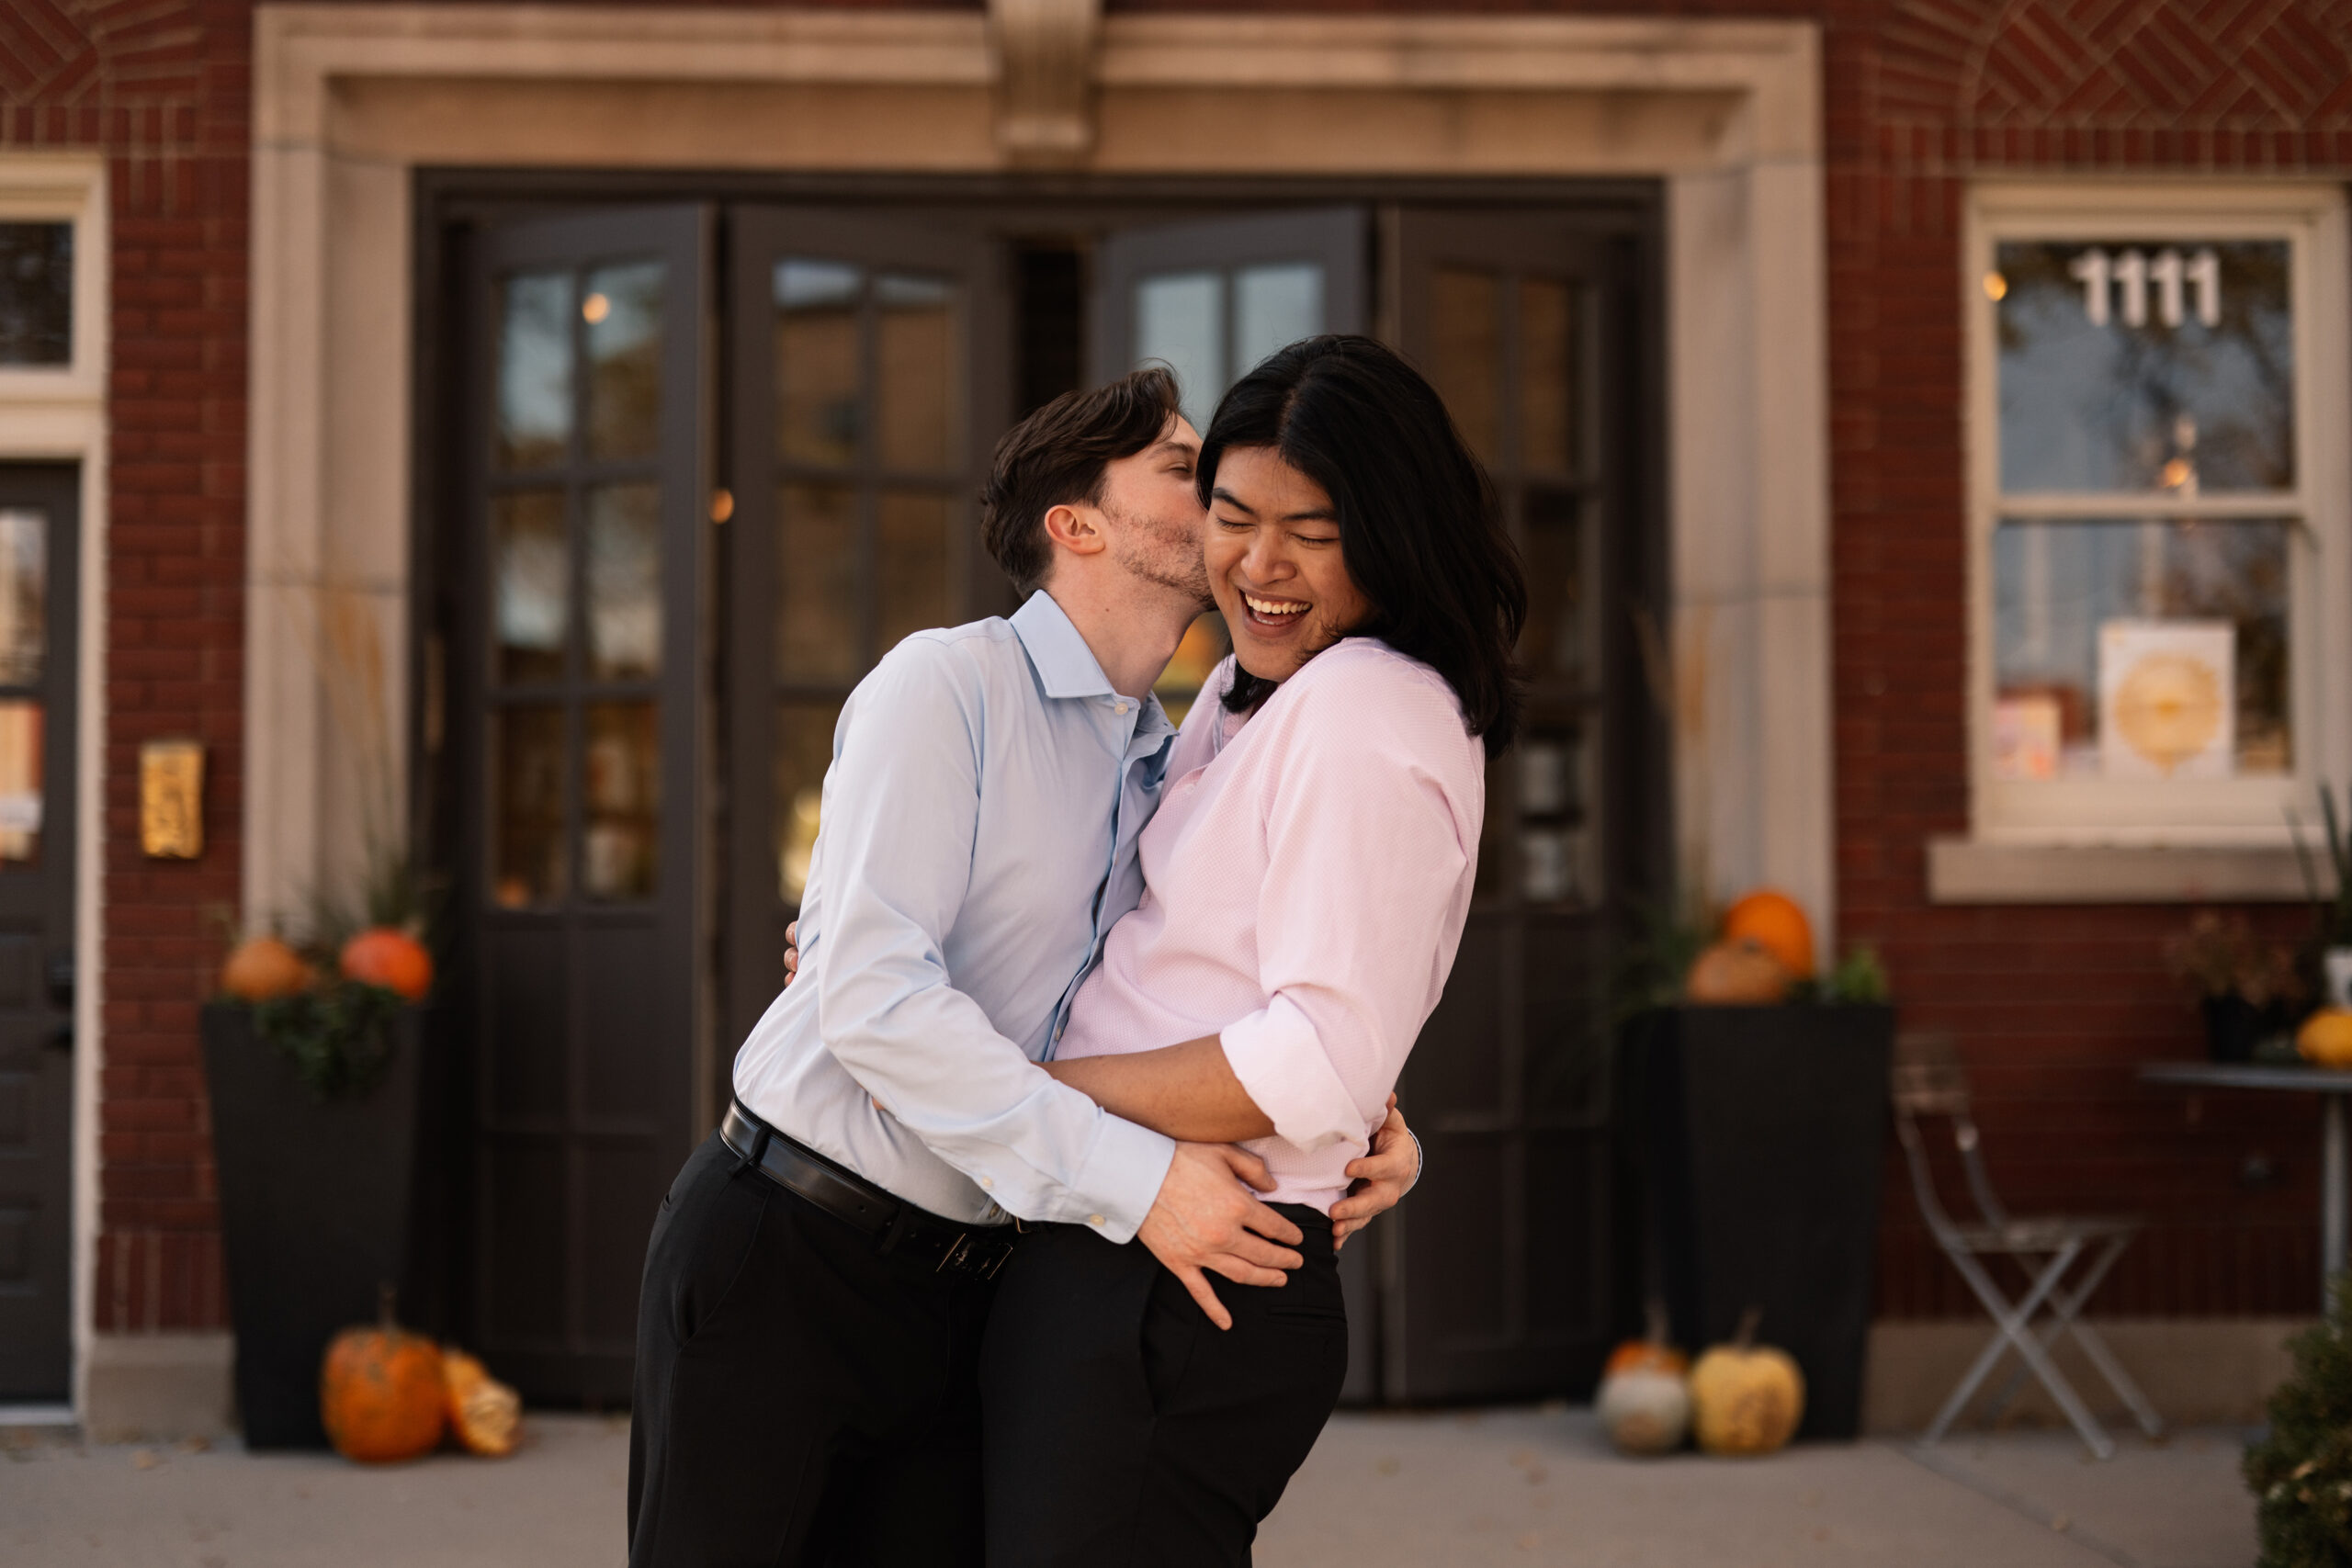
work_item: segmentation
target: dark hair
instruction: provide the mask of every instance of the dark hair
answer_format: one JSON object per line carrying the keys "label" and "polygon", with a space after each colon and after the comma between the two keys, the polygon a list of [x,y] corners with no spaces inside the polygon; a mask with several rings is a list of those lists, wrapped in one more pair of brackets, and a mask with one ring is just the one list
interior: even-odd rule
{"label": "dark hair", "polygon": [[1107,464],[1150,447],[1181,411],[1179,385],[1168,368],[1151,366],[1092,390],[1063,393],[1023,420],[1000,441],[979,497],[982,537],[991,556],[1024,594],[1046,575],[1052,556],[1042,521],[1052,506],[1072,502],[1101,503]]}
{"label": "dark hair", "polygon": [[[1518,553],[1504,527],[1496,491],[1429,381],[1395,352],[1367,336],[1325,335],[1293,344],[1258,365],[1224,396],[1205,436],[1197,469],[1200,495],[1208,502],[1221,457],[1229,448],[1270,448],[1329,494],[1338,517],[1342,562],[1373,612],[1351,634],[1374,637],[1436,671],[1454,691],[1472,735],[1482,736],[1489,757],[1507,750],[1516,734],[1521,701],[1514,651],[1526,614],[1526,591]],[[1243,712],[1264,699],[1274,684],[1238,668],[1225,705]]]}

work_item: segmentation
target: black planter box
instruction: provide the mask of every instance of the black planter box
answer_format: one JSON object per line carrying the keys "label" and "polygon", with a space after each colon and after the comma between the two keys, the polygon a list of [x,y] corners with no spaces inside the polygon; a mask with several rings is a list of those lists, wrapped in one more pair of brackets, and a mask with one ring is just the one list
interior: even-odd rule
{"label": "black planter box", "polygon": [[377,1320],[382,1285],[400,1282],[410,1229],[422,1032],[417,1010],[403,1010],[393,1024],[394,1050],[383,1079],[364,1098],[322,1100],[300,1082],[286,1057],[256,1034],[249,1007],[214,1002],[202,1010],[202,1038],[210,1101],[229,1295],[236,1341],[235,1391],[245,1442],[253,1449],[322,1448],[328,1445],[319,1412],[319,1372],[327,1341],[342,1327]]}
{"label": "black planter box", "polygon": [[2205,1025],[2211,1060],[2219,1063],[2245,1063],[2256,1059],[2257,1049],[2267,1039],[2290,1032],[2290,1014],[2285,1002],[2275,1002],[2259,1007],[2239,996],[2201,998],[2200,1009]]}
{"label": "black planter box", "polygon": [[1886,1132],[1894,1010],[1883,1007],[1800,1005],[1670,1009],[1634,1021],[1655,1241],[1674,1337],[1695,1350],[1730,1338],[1748,1306],[1761,1308],[1758,1340],[1788,1350],[1806,1378],[1806,1404],[1799,1438],[1849,1439],[1859,1436]]}

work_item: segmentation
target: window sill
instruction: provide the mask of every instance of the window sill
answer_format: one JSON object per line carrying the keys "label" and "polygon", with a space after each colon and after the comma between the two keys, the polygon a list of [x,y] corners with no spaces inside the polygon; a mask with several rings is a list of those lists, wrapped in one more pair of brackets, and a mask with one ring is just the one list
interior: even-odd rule
{"label": "window sill", "polygon": [[2179,847],[2000,843],[1957,838],[1931,839],[1927,847],[1929,902],[1958,905],[2301,902],[2309,897],[2296,852],[2289,846]]}

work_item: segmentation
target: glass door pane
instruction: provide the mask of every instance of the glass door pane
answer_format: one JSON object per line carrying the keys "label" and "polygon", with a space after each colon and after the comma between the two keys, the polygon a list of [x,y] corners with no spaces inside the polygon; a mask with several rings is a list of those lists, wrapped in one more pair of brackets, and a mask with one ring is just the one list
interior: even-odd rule
{"label": "glass door pane", "polygon": [[1177,375],[1186,416],[1197,428],[1205,429],[1216,399],[1227,385],[1226,280],[1220,273],[1202,271],[1148,275],[1134,287],[1135,364],[1164,363]]}
{"label": "glass door pane", "polygon": [[1363,331],[1365,323],[1363,209],[1343,208],[1283,212],[1137,229],[1114,234],[1100,248],[1092,376],[1098,385],[1148,363],[1163,362],[1178,376],[1185,417],[1204,432],[1219,399],[1234,381],[1273,352],[1301,338],[1329,333]]}
{"label": "glass door pane", "polygon": [[[49,517],[31,509],[0,508],[0,688],[38,688],[42,682],[47,650]],[[44,703],[30,692],[0,697],[0,862],[26,863],[35,860],[40,842],[45,795]]]}

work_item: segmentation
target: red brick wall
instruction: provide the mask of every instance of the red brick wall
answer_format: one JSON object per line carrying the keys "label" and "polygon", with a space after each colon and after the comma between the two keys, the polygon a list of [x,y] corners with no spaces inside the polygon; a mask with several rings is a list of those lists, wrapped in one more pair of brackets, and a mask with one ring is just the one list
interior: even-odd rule
{"label": "red brick wall", "polygon": [[[1912,0],[1830,10],[1827,29],[1838,878],[1844,929],[1883,945],[1910,1023],[1950,1026],[1960,1037],[1981,1093],[1988,1160],[2018,1208],[2142,1213],[2153,1222],[2099,1298],[2105,1312],[2185,1314],[2311,1311],[2316,1303],[2317,1112],[2313,1104],[2140,1089],[2131,1077],[2140,1060],[2200,1054],[2197,1020],[2159,964],[2160,941],[2186,921],[2182,908],[1936,908],[1925,901],[1923,843],[1966,829],[1960,235],[1964,182],[2001,172],[2352,175],[2352,9],[2336,3],[2220,5]],[[1890,1316],[1973,1311],[1957,1278],[1929,1245],[1892,1162],[1880,1306]],[[2256,1154],[2276,1163],[2277,1184],[2257,1191],[2240,1183],[2243,1162]],[[2300,912],[2269,911],[2264,923],[2283,935],[2300,930]]]}
{"label": "red brick wall", "polygon": [[[221,1328],[226,1324],[196,1012],[220,950],[220,918],[238,904],[250,6],[242,0],[8,0],[0,6],[0,148],[103,149],[108,159],[113,241],[105,780],[100,1209],[95,1322],[102,1332]],[[137,749],[145,738],[194,733],[209,749],[205,856],[195,863],[148,862],[138,850]]]}
{"label": "red brick wall", "polygon": [[[1956,1029],[1982,1089],[1990,1157],[2018,1207],[2136,1208],[2155,1221],[2101,1299],[2104,1310],[2167,1314],[2303,1311],[2313,1297],[2316,1117],[2310,1106],[2136,1090],[2132,1064],[2197,1050],[2194,1018],[2160,970],[2156,946],[2182,909],[1939,909],[1925,900],[1923,843],[1966,827],[1958,228],[1963,182],[1979,174],[2026,170],[2352,175],[2352,8],[2341,1],[1838,0],[1824,4],[1447,4],[1442,9],[1797,16],[1822,22],[1826,62],[1839,889],[1846,933],[1882,945],[1910,1021]],[[115,234],[106,816],[102,1217],[96,1314],[102,1331],[215,1327],[224,1320],[194,1013],[220,946],[213,916],[237,903],[249,34],[247,0],[8,0],[0,8],[0,147],[103,147],[109,156]],[[193,730],[211,747],[207,856],[193,865],[144,862],[136,845],[135,749],[149,735]],[[1881,1310],[1905,1316],[1970,1310],[1949,1269],[1924,1243],[1897,1167],[1890,1165]],[[1265,9],[1413,10],[1431,6],[1278,0]],[[2280,1171],[2267,1191],[2240,1186],[2241,1162],[2258,1151]],[[1112,9],[1206,9],[1187,0],[1112,0]]]}

